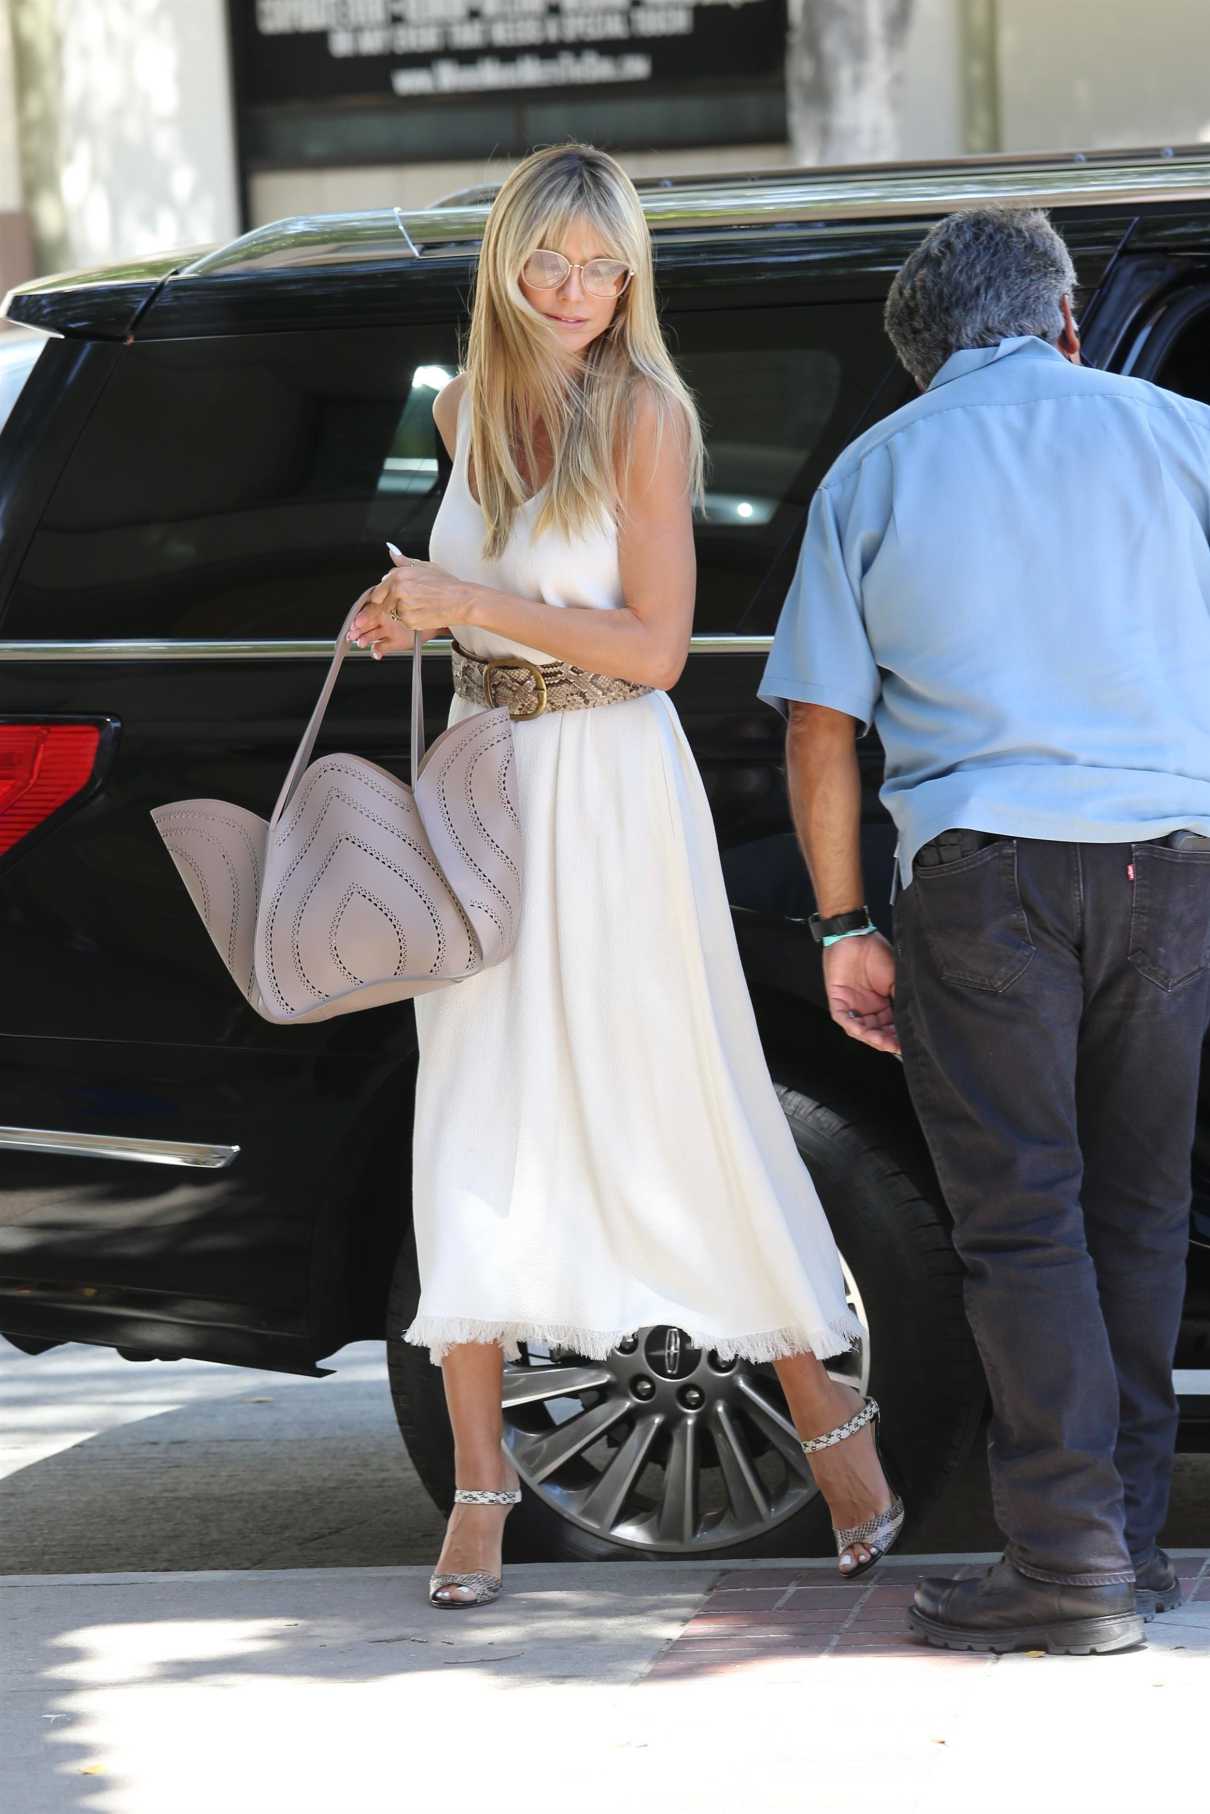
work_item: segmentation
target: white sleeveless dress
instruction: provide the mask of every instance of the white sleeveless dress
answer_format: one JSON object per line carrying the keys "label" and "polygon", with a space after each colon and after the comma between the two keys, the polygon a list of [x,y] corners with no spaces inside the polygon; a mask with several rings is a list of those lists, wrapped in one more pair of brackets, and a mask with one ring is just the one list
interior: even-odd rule
{"label": "white sleeveless dress", "polygon": [[[697,1346],[760,1362],[808,1350],[824,1358],[858,1338],[830,1231],[771,1084],[737,950],[710,811],[693,757],[668,695],[657,691],[638,699],[514,724],[525,860],[520,938],[509,960],[463,983],[416,998],[420,1053],[415,1115],[413,1212],[423,1293],[405,1339],[428,1346],[435,1362],[455,1342],[497,1342],[515,1360],[519,1341],[563,1346],[602,1359],[626,1335],[645,1325],[679,1325]],[[622,602],[615,526],[573,539],[532,533],[539,498],[523,506],[501,558],[483,559],[483,516],[468,487],[467,398],[462,399],[452,474],[431,535],[430,559],[457,576],[551,604],[616,609]],[[555,658],[469,626],[454,631],[471,654]],[[455,697],[450,722],[482,709]]]}

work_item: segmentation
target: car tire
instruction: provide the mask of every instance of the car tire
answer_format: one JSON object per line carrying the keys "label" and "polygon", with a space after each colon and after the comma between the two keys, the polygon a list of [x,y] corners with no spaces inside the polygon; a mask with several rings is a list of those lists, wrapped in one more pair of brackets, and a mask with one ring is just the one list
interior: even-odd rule
{"label": "car tire", "polygon": [[[981,1420],[986,1389],[962,1308],[961,1269],[953,1250],[944,1211],[907,1173],[900,1160],[854,1119],[787,1086],[777,1089],[799,1151],[815,1182],[871,1331],[869,1387],[884,1411],[880,1439],[886,1465],[914,1520],[932,1502],[965,1455]],[[612,1541],[563,1516],[549,1495],[528,1489],[506,1526],[506,1554],[516,1560],[627,1560],[747,1556],[828,1555],[834,1551],[826,1505],[817,1493],[792,1514],[735,1542],[712,1545],[708,1538],[679,1550],[645,1551],[641,1543]],[[414,1237],[410,1232],[399,1253],[389,1299],[387,1342],[390,1389],[399,1426],[417,1475],[442,1511],[453,1503],[453,1453],[440,1369],[430,1363],[427,1351],[402,1341],[401,1333],[415,1314],[419,1285]]]}
{"label": "car tire", "polygon": [[800,1153],[813,1177],[837,1244],[858,1285],[873,1336],[869,1389],[882,1408],[880,1442],[889,1468],[915,1520],[932,1504],[966,1456],[983,1420],[987,1389],[963,1304],[963,1270],[952,1245],[949,1219],[923,1151],[903,1155],[857,1120],[851,1110],[834,1109],[789,1086],[776,1086]]}

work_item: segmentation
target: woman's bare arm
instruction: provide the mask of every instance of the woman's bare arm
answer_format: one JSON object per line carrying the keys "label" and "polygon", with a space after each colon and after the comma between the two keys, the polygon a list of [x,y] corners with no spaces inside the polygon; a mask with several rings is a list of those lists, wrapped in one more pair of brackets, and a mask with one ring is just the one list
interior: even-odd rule
{"label": "woman's bare arm", "polygon": [[[682,672],[691,634],[696,575],[686,449],[682,437],[669,426],[659,436],[655,400],[644,397],[637,408],[633,444],[623,483],[619,532],[619,561],[624,604],[615,610],[555,606],[458,579],[430,563],[404,560],[364,595],[351,633],[358,642],[370,640],[381,650],[406,648],[415,630],[425,632],[465,623],[551,654],[584,669],[661,688],[671,686]],[[448,415],[456,416],[458,400],[452,384],[441,393],[433,413],[448,445]],[[399,623],[387,615],[393,607],[401,614]]]}

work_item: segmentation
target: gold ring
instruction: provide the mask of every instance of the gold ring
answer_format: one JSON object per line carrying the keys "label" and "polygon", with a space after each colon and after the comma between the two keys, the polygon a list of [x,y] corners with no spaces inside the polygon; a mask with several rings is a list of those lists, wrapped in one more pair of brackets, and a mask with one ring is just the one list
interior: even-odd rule
{"label": "gold ring", "polygon": [[388,614],[394,621],[398,622],[402,621],[400,617],[400,613],[396,607],[392,607]]}

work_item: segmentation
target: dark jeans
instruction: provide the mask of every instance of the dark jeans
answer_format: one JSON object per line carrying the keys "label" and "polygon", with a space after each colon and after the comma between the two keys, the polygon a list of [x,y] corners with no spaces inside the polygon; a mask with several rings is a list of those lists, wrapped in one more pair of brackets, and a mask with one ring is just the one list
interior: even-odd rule
{"label": "dark jeans", "polygon": [[1094,845],[1005,838],[982,844],[967,834],[966,853],[931,867],[917,858],[914,881],[896,903],[897,1017],[908,1083],[955,1223],[955,1243],[966,1270],[966,1309],[986,1370],[993,1407],[989,1459],[995,1509],[1014,1565],[1039,1579],[1080,1585],[1127,1581],[1153,1553],[1167,1510],[1177,1415],[1171,1372],[1184,1290],[1191,1188],[1190,1165],[1201,1049],[1210,1016],[1210,852],[1151,843]]}

